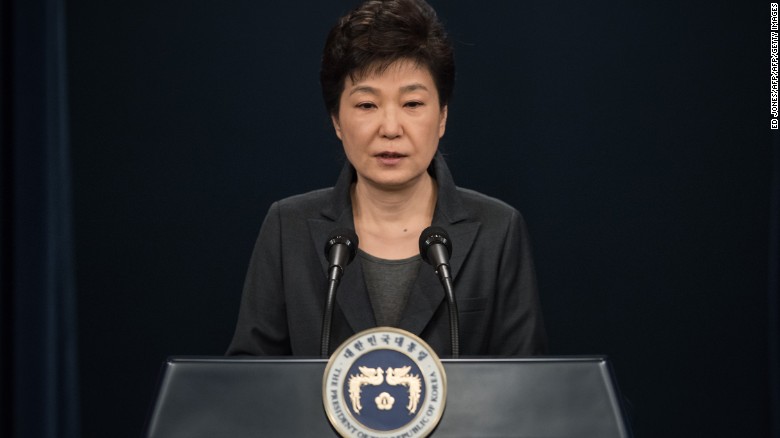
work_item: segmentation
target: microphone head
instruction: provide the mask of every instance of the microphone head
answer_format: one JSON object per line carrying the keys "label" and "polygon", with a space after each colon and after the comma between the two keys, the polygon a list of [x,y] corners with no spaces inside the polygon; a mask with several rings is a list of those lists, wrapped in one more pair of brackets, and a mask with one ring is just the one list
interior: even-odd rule
{"label": "microphone head", "polygon": [[348,258],[345,263],[345,265],[349,264],[354,258],[358,247],[359,241],[357,235],[353,230],[345,228],[337,229],[330,233],[325,245],[324,251],[327,258],[330,258],[330,252],[333,246],[339,244],[345,245],[348,251]]}
{"label": "microphone head", "polygon": [[426,263],[433,264],[428,255],[429,249],[432,245],[439,244],[443,245],[446,249],[448,259],[452,253],[452,244],[448,234],[443,228],[434,226],[432,226],[425,229],[421,234],[419,241],[420,254],[422,258]]}

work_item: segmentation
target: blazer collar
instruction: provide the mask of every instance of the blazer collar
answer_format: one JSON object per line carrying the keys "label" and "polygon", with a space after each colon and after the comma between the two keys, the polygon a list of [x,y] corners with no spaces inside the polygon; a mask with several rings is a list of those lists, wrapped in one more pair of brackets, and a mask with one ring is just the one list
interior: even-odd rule
{"label": "blazer collar", "polygon": [[[441,222],[451,224],[466,220],[471,216],[464,208],[450,171],[441,153],[437,151],[428,170],[437,181],[438,187],[436,215],[440,215]],[[352,223],[351,198],[351,186],[357,179],[356,172],[353,166],[347,161],[343,167],[332,191],[331,201],[322,211],[322,216],[335,221]],[[345,215],[350,216],[345,219]]]}
{"label": "blazer collar", "polygon": [[[459,270],[471,249],[480,226],[479,222],[474,220],[472,214],[464,208],[462,200],[442,155],[437,152],[428,171],[436,178],[438,187],[437,202],[432,224],[443,228],[448,232],[453,243],[453,252],[449,261],[454,280],[457,283]],[[424,265],[413,283],[407,305],[402,314],[399,327],[417,335],[421,334],[444,299],[444,290],[432,267]],[[354,228],[350,190],[352,183],[357,179],[355,170],[348,161],[344,166],[332,191],[331,201],[322,211],[322,219],[309,219],[310,234],[315,245],[324,245],[329,233],[338,228]],[[346,268],[339,287],[336,300],[353,330],[356,332],[376,326],[360,263],[355,263]],[[317,248],[324,275],[327,275],[328,262],[323,248]]]}

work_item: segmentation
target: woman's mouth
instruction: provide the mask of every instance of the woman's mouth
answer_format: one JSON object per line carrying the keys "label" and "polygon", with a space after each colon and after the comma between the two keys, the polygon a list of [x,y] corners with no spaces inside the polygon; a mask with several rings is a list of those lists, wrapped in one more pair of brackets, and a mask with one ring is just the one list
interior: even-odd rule
{"label": "woman's mouth", "polygon": [[375,156],[380,162],[381,164],[389,166],[397,164],[404,158],[407,156],[401,153],[385,151],[377,154]]}

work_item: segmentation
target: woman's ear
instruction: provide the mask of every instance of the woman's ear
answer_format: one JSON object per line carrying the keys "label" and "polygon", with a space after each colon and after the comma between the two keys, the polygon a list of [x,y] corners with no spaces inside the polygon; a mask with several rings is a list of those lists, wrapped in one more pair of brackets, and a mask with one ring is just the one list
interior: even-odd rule
{"label": "woman's ear", "polygon": [[343,140],[342,138],[342,134],[340,125],[337,116],[332,114],[331,117],[332,123],[336,134],[338,138]]}
{"label": "woman's ear", "polygon": [[446,129],[446,124],[448,113],[448,107],[449,106],[445,105],[441,108],[440,114],[439,131],[439,138],[443,137],[444,134]]}

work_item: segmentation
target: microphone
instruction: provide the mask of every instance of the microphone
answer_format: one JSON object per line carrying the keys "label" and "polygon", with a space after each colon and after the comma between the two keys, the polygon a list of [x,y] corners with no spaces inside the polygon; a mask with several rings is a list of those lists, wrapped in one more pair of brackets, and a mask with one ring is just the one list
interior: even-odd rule
{"label": "microphone", "polygon": [[432,265],[441,282],[444,289],[448,304],[449,312],[452,353],[452,358],[458,358],[459,354],[459,329],[457,305],[455,299],[449,262],[452,251],[452,243],[446,231],[439,227],[432,226],[425,229],[422,233],[419,240],[419,246],[421,258],[427,263]]}
{"label": "microphone", "polygon": [[328,282],[329,284],[324,311],[323,318],[321,338],[321,356],[326,359],[329,351],[330,336],[332,321],[333,308],[335,301],[336,290],[345,267],[354,259],[357,249],[359,241],[357,236],[353,230],[347,229],[338,229],[331,232],[325,244],[324,251],[329,262],[328,275]]}
{"label": "microphone", "polygon": [[357,249],[359,241],[357,236],[354,231],[345,228],[333,231],[326,242],[324,250],[325,254],[329,261],[329,281],[334,281],[338,283],[345,267],[354,259]]}

